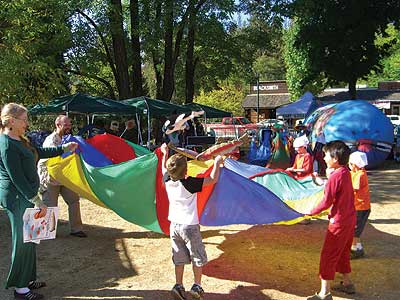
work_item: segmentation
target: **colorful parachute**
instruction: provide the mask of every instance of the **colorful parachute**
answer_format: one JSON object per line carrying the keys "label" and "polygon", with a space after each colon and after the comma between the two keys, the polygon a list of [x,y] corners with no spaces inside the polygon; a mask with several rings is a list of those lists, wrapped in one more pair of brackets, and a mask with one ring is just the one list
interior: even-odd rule
{"label": "colorful parachute", "polygon": [[353,150],[357,150],[365,152],[368,158],[368,168],[375,167],[384,161],[390,153],[394,138],[393,133],[393,126],[388,118],[377,108],[366,101],[360,100],[351,100],[340,103],[327,105],[318,109],[308,117],[305,123],[312,132],[311,137],[312,142],[315,143],[319,135],[324,134],[326,142],[337,140],[341,140],[347,143]]}
{"label": "colorful parachute", "polygon": [[[80,153],[49,159],[47,163],[50,175],[64,185],[97,204],[109,208],[126,220],[156,232],[169,233],[168,208],[168,198],[162,181],[160,153],[158,149],[153,153],[142,147],[108,134],[102,134],[86,140],[79,137],[69,137],[67,141],[75,141],[79,143]],[[236,224],[268,224],[280,222],[288,224],[297,222],[305,218],[301,212],[307,212],[322,199],[322,187],[316,185],[310,180],[296,181],[284,172],[276,172],[262,167],[241,163],[227,158],[216,185],[206,187],[198,195],[198,205],[200,224],[210,226]],[[188,161],[188,173],[192,176],[207,176],[211,170],[212,161]]]}

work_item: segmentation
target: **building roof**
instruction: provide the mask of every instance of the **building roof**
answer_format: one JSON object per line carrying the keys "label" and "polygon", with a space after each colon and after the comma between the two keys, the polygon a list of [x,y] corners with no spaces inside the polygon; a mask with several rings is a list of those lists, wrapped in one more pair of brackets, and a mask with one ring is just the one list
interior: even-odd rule
{"label": "building roof", "polygon": [[[381,90],[375,89],[368,88],[364,89],[357,89],[357,99],[371,101],[381,100],[385,100],[400,101],[400,90]],[[338,102],[347,100],[351,99],[347,89],[327,89],[318,96],[317,98],[323,102]]]}
{"label": "building roof", "polygon": [[[260,94],[259,97],[259,107],[261,108],[274,109],[281,106],[285,105],[291,102],[290,100],[290,96],[287,92],[282,94]],[[248,94],[244,99],[242,103],[242,107],[245,109],[253,108],[257,108],[257,94]]]}
{"label": "building roof", "polygon": [[[357,90],[357,99],[371,101],[385,100],[388,101],[400,101],[400,89],[389,90],[385,90],[374,88],[362,88]],[[275,109],[284,105],[291,103],[289,93],[269,93],[267,94],[259,93],[259,107],[266,109]],[[316,98],[324,103],[339,102],[349,100],[350,96],[347,88],[336,89],[326,89]],[[257,108],[257,94],[249,94],[243,99],[242,106],[244,109]]]}

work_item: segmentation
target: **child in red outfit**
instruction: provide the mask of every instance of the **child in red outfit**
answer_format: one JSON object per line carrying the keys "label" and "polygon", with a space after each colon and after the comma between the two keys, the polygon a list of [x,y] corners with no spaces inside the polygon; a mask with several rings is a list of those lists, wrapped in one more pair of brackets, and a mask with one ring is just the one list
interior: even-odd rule
{"label": "child in red outfit", "polygon": [[288,171],[293,172],[296,179],[300,179],[305,177],[311,175],[313,171],[313,160],[311,155],[307,151],[307,147],[309,142],[306,136],[302,136],[295,139],[293,145],[297,153],[294,163],[292,167],[285,169]]}
{"label": "child in red outfit", "polygon": [[329,221],[328,229],[326,233],[324,244],[321,252],[319,274],[321,281],[321,288],[320,292],[307,298],[307,300],[331,300],[332,296],[330,292],[330,283],[334,278],[336,272],[343,274],[343,281],[338,285],[333,287],[333,289],[348,293],[355,293],[355,289],[350,279],[351,268],[350,263],[350,253],[356,220],[356,214],[354,206],[354,195],[350,173],[347,167],[350,153],[350,149],[341,141],[333,141],[326,144],[323,148],[325,154],[324,159],[329,169],[327,182],[324,191],[324,197],[320,204],[311,211],[309,215],[316,215],[330,208],[328,217]]}
{"label": "child in red outfit", "polygon": [[364,152],[356,151],[351,154],[349,160],[349,165],[352,181],[354,191],[355,201],[355,207],[357,216],[357,220],[354,235],[353,241],[351,249],[351,258],[360,258],[365,255],[364,250],[361,243],[360,237],[367,222],[368,218],[370,214],[370,196],[367,173],[365,167],[368,163],[367,157]]}

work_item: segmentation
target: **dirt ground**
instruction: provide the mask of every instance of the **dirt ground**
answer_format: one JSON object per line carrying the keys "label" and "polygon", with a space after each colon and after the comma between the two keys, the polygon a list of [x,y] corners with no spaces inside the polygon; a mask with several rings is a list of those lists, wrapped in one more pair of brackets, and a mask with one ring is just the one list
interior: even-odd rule
{"label": "dirt ground", "polygon": [[[56,240],[42,242],[38,247],[38,277],[49,285],[41,290],[47,299],[113,299],[117,300],[130,299],[162,300],[171,299],[169,291],[175,282],[168,237],[148,231],[125,221],[111,211],[97,206],[86,200],[81,200],[83,221],[89,237],[84,239],[69,236],[67,208],[61,199],[58,235]],[[202,232],[210,263],[204,268],[203,286],[208,300],[298,300],[312,294],[319,288],[318,269],[319,255],[327,225],[327,220],[313,220],[310,225],[279,226],[275,225],[254,226],[240,225],[221,227],[203,227]],[[364,259],[352,261],[353,278],[358,293],[351,297],[338,293],[333,293],[335,299],[367,299],[400,300],[400,286],[398,282],[400,274],[400,167],[388,161],[380,169],[369,172],[370,187],[372,194],[372,213],[364,234],[364,244],[367,255]],[[4,282],[9,268],[11,235],[8,219],[4,211],[0,210],[0,282]],[[185,271],[185,287],[190,288],[192,281],[191,269],[187,267]],[[12,290],[0,289],[0,300],[12,299]]]}

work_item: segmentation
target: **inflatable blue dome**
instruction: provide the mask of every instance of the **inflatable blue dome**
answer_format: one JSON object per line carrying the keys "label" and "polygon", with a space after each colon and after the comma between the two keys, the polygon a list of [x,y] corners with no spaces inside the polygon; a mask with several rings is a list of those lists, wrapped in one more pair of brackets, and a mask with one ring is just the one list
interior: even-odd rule
{"label": "inflatable blue dome", "polygon": [[340,103],[327,105],[316,110],[305,120],[305,124],[311,132],[311,140],[314,144],[318,139],[319,141],[323,135],[326,142],[337,140],[342,140],[354,151],[358,150],[366,153],[368,158],[368,168],[376,167],[386,159],[390,153],[394,139],[393,126],[388,117],[373,105],[363,100],[349,100]]}

